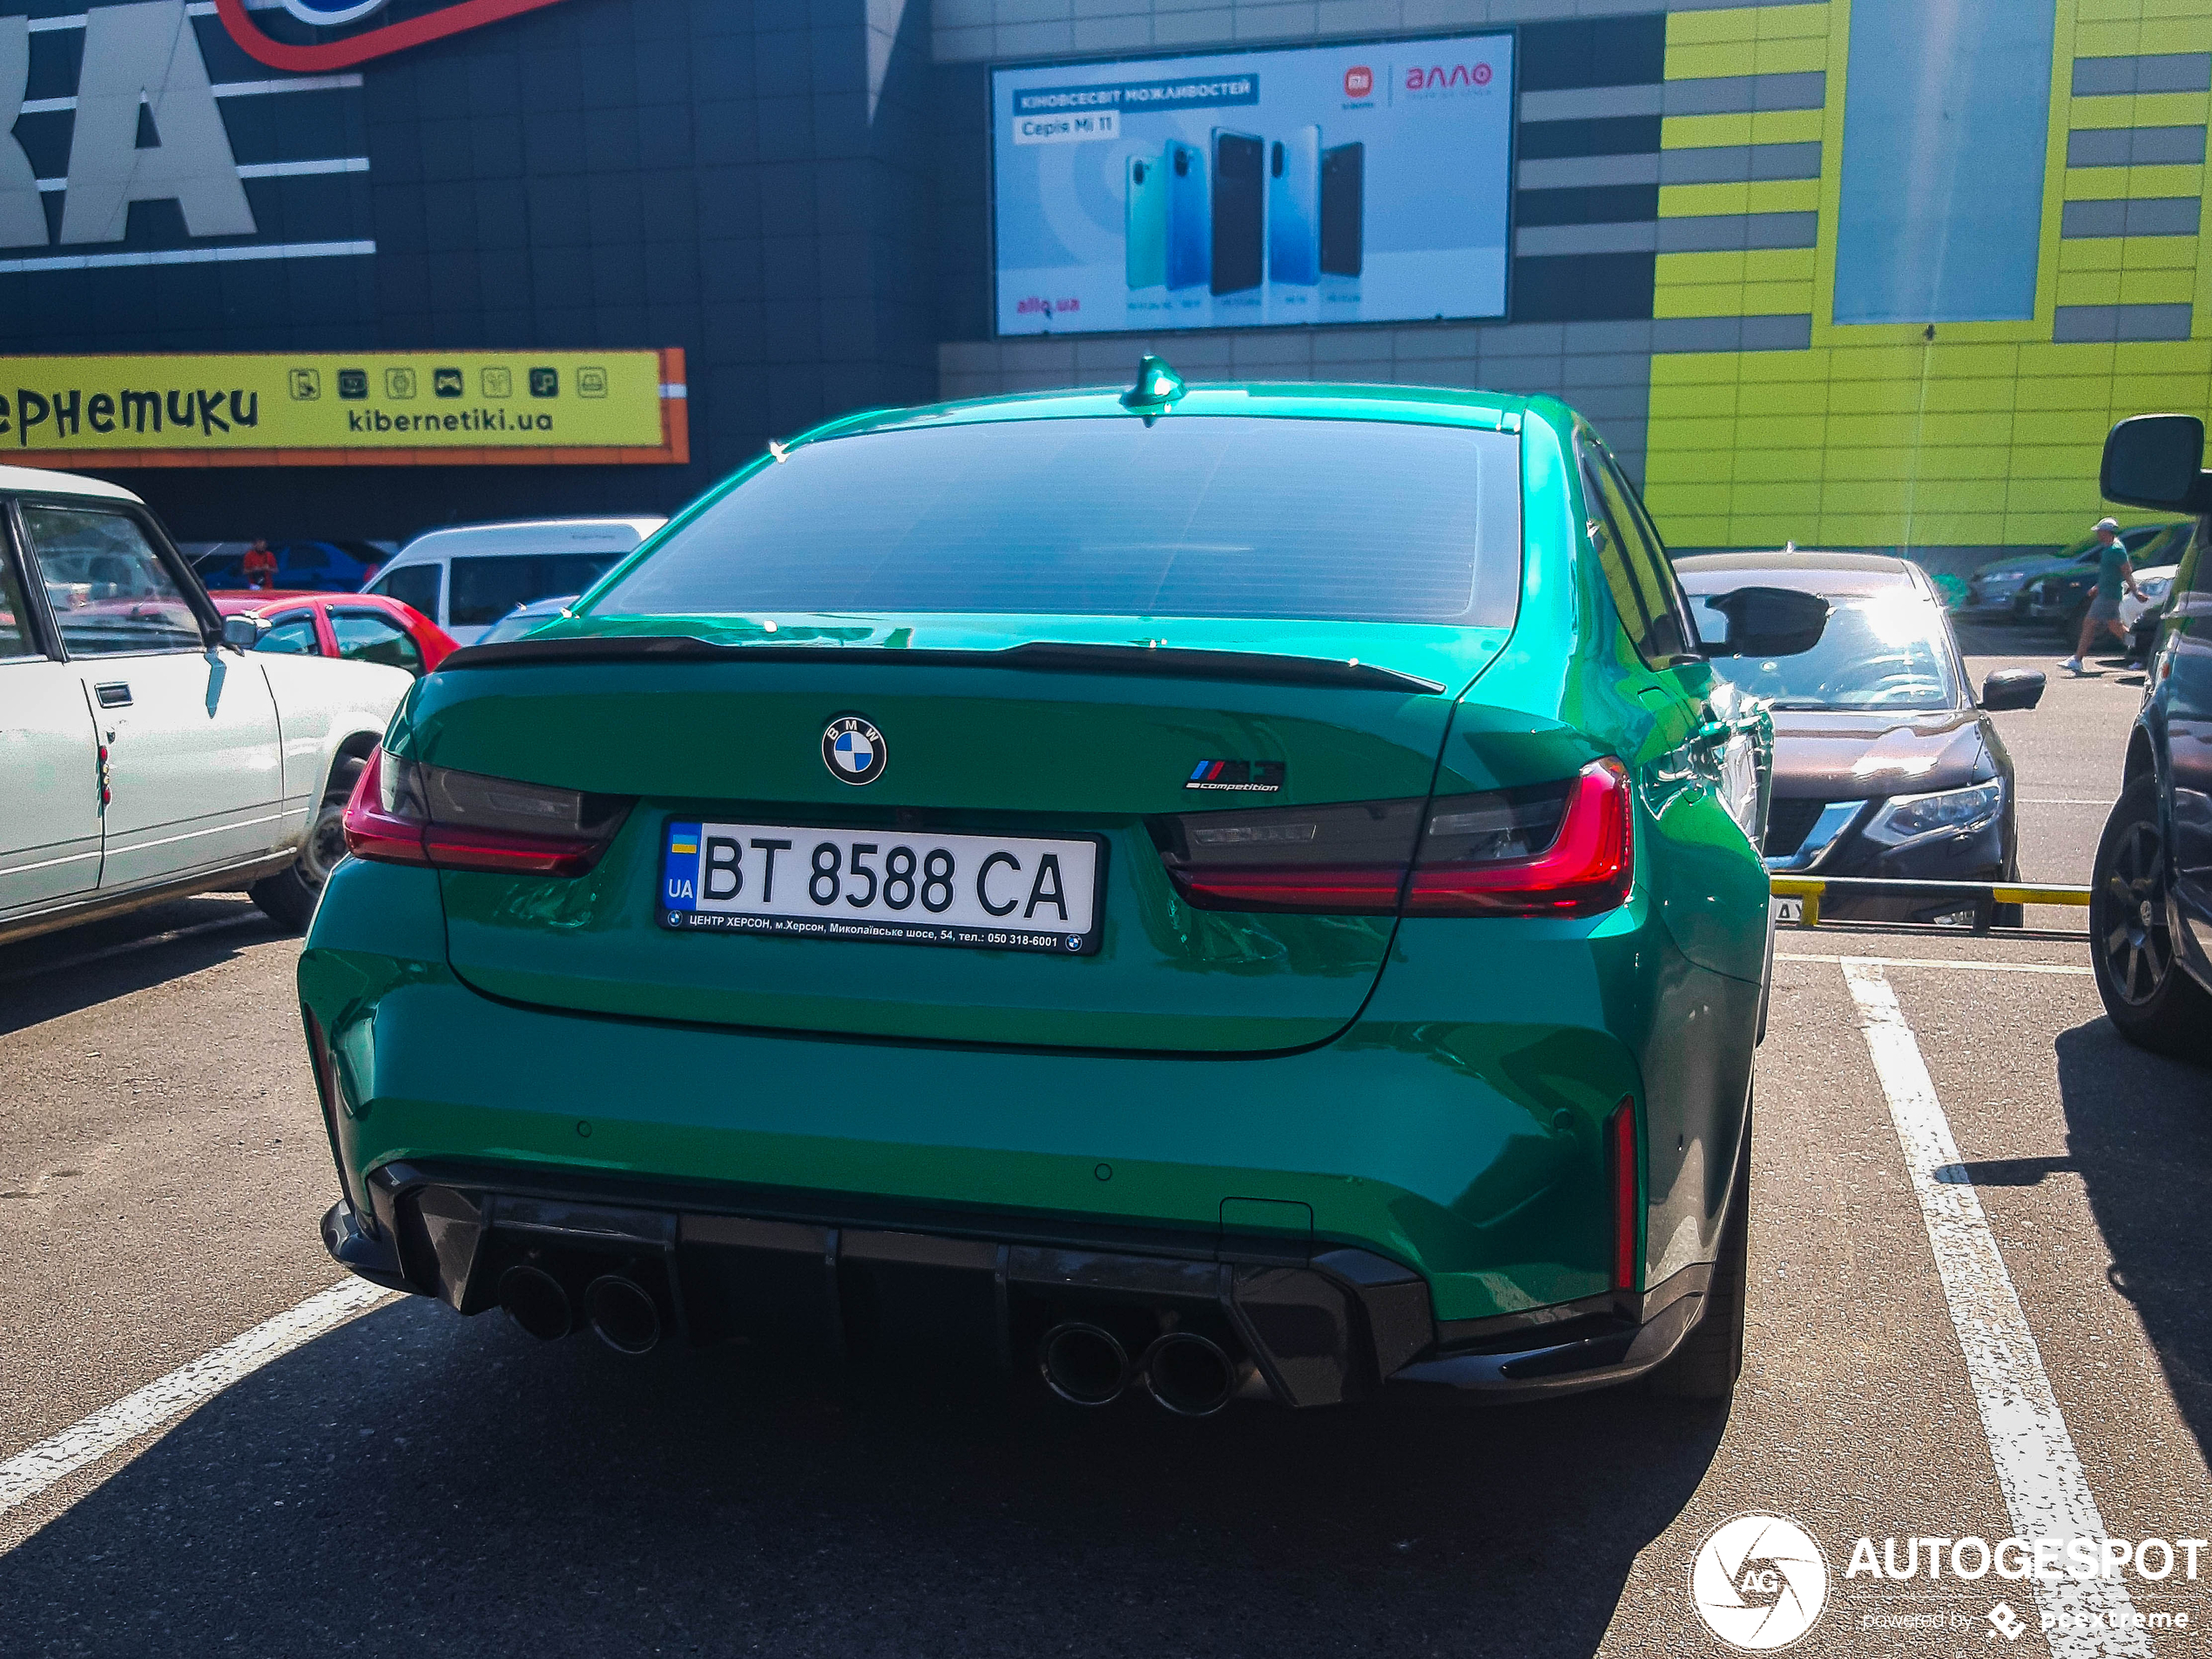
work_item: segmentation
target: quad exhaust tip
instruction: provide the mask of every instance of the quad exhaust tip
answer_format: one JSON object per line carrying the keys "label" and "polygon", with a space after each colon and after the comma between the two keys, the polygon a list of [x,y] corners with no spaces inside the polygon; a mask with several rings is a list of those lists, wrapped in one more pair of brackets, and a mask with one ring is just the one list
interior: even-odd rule
{"label": "quad exhaust tip", "polygon": [[1217,1343],[1194,1332],[1177,1331],[1163,1334],[1146,1349],[1139,1366],[1148,1391],[1163,1408],[1177,1415],[1196,1418],[1210,1416],[1224,1409],[1242,1386],[1248,1366],[1241,1366]]}
{"label": "quad exhaust tip", "polygon": [[609,1347],[624,1354],[641,1355],[655,1348],[663,1332],[658,1308],[647,1290],[625,1276],[609,1273],[593,1279],[586,1287],[583,1298],[585,1315],[591,1329]]}
{"label": "quad exhaust tip", "polygon": [[1122,1394],[1130,1378],[1128,1352],[1112,1333],[1097,1325],[1081,1321],[1065,1321],[1047,1331],[1039,1347],[1040,1371],[1049,1388],[1062,1399],[1078,1406],[1096,1406],[1109,1405]]}
{"label": "quad exhaust tip", "polygon": [[574,1315],[568,1294],[557,1279],[539,1267],[520,1264],[508,1268],[498,1283],[499,1306],[526,1332],[542,1340],[550,1341],[567,1335],[574,1327]]}

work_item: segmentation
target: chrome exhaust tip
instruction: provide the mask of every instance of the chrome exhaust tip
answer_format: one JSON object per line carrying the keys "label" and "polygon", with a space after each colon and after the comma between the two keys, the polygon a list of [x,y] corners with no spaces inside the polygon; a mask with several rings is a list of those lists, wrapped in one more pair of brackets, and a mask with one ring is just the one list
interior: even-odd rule
{"label": "chrome exhaust tip", "polygon": [[550,1341],[567,1335],[574,1328],[574,1315],[567,1292],[557,1279],[539,1267],[518,1264],[505,1270],[498,1285],[498,1305],[524,1332],[539,1339]]}
{"label": "chrome exhaust tip", "polygon": [[1210,1416],[1224,1409],[1244,1383],[1250,1362],[1241,1365],[1216,1342],[1195,1332],[1176,1331],[1161,1335],[1146,1350],[1138,1365],[1148,1391],[1163,1408],[1177,1415],[1195,1418]]}
{"label": "chrome exhaust tip", "polygon": [[1067,1320],[1047,1331],[1039,1347],[1039,1368],[1046,1384],[1057,1397],[1078,1406],[1094,1406],[1109,1405],[1123,1393],[1130,1372],[1127,1352],[1111,1332],[1085,1322]]}
{"label": "chrome exhaust tip", "polygon": [[634,1281],[620,1274],[604,1274],[592,1280],[584,1290],[584,1311],[590,1328],[608,1346],[623,1354],[641,1355],[654,1349],[663,1332],[658,1309],[649,1291]]}

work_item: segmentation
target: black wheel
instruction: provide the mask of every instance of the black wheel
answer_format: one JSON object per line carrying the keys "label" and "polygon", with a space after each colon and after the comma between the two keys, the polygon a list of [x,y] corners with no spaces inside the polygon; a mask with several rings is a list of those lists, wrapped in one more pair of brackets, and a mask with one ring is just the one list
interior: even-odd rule
{"label": "black wheel", "polygon": [[1673,1355],[1649,1376],[1651,1393],[1670,1398],[1718,1401],[1730,1399],[1743,1364],[1750,1187],[1751,1119],[1748,1110],[1723,1231],[1700,1318]]}
{"label": "black wheel", "polygon": [[2157,1053],[2202,1062],[2212,1061],[2212,998],[2179,963],[2169,918],[2168,864],[2159,819],[2157,780],[2148,773],[2128,784],[2115,804],[2100,840],[2093,875],[2089,918],[2093,965],[2099,991],[2113,1025],[2130,1042]]}
{"label": "black wheel", "polygon": [[345,807],[365,763],[361,758],[345,758],[334,765],[330,785],[293,866],[248,887],[248,896],[269,917],[291,932],[305,931],[330,872],[347,853],[342,819]]}

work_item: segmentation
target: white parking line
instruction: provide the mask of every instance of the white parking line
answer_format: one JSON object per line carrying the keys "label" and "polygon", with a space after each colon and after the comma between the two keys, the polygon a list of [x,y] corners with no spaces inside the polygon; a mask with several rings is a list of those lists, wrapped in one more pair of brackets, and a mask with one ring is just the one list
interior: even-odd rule
{"label": "white parking line", "polygon": [[[2104,1523],[2050,1385],[2017,1293],[1969,1179],[1913,1035],[1880,965],[1853,960],[1842,966],[1888,1103],[2014,1531],[2026,1540],[2105,1536]],[[2067,1580],[2033,1583],[2038,1607],[2070,1621],[2094,1614],[2104,1628],[2096,1634],[2047,1633],[2054,1659],[2153,1654],[2120,1579]]]}
{"label": "white parking line", "polygon": [[157,1429],[256,1370],[395,1294],[360,1279],[350,1278],[323,1291],[0,1464],[0,1515],[19,1506],[77,1471]]}
{"label": "white parking line", "polygon": [[2013,962],[1973,960],[1905,959],[1777,952],[1776,960],[1837,964],[1859,962],[1877,967],[1927,968],[2090,976],[2094,971],[2089,967],[2070,964]]}

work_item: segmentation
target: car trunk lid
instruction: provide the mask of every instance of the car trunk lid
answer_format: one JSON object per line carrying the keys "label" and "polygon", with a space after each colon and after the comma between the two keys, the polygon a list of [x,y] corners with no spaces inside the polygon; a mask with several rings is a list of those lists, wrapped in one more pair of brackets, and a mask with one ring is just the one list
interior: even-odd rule
{"label": "car trunk lid", "polygon": [[[624,826],[595,869],[572,880],[451,872],[442,874],[452,967],[487,995],[593,1014],[875,1038],[1204,1053],[1268,1052],[1325,1042],[1355,1017],[1383,964],[1394,922],[1387,916],[1233,914],[1191,908],[1167,880],[1149,824],[1170,814],[1426,797],[1458,694],[1505,642],[1504,629],[1303,623],[1144,622],[993,617],[654,623],[658,638],[580,637],[482,650],[424,683],[401,745],[422,763],[637,799]],[[1101,849],[1096,948],[1062,954],[861,939],[671,931],[658,900],[672,827],[718,823],[791,827],[792,859],[807,859],[805,830],[862,832],[882,852],[931,835],[1096,840]],[[833,772],[824,737],[840,718],[861,720],[887,751],[880,773],[858,787]]]}

